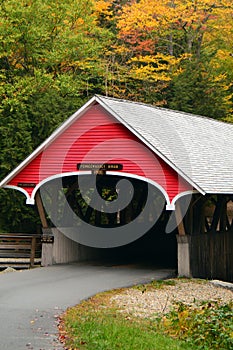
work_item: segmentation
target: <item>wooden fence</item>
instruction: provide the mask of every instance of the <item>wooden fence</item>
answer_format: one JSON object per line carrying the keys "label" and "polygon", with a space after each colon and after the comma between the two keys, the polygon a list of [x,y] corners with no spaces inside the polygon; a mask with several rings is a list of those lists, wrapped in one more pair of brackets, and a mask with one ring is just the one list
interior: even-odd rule
{"label": "wooden fence", "polygon": [[199,235],[195,235],[191,236],[191,244],[190,248],[191,258],[191,264],[192,276],[196,277],[212,279],[219,279],[227,281],[233,282],[233,231],[227,231],[225,232],[214,232],[204,233]]}
{"label": "wooden fence", "polygon": [[19,234],[5,233],[0,235],[0,269],[10,266],[16,268],[20,268],[33,267],[36,263],[40,263],[41,253],[41,235],[31,234]]}

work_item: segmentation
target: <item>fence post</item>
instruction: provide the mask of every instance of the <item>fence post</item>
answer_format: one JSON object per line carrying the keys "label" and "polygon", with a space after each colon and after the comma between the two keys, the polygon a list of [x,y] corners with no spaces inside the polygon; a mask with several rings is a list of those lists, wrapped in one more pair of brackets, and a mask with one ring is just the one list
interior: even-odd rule
{"label": "fence post", "polygon": [[33,267],[34,265],[35,256],[36,248],[36,237],[32,237],[31,242],[31,247],[30,262],[30,267]]}

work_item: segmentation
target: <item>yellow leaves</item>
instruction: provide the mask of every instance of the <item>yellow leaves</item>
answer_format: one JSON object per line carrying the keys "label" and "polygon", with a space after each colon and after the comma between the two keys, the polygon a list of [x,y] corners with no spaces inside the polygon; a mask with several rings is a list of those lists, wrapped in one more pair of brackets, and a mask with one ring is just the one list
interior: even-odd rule
{"label": "yellow leaves", "polygon": [[180,321],[184,320],[189,316],[189,312],[186,308],[186,310],[184,310],[178,313],[178,317]]}
{"label": "yellow leaves", "polygon": [[97,16],[98,17],[103,16],[108,20],[113,15],[113,11],[111,10],[110,9],[111,6],[113,1],[111,0],[98,0],[94,2],[94,11]]}
{"label": "yellow leaves", "polygon": [[134,57],[127,62],[131,64],[131,68],[130,72],[133,77],[140,80],[157,81],[163,81],[167,82],[171,80],[175,73],[179,74],[180,70],[178,66],[181,61],[189,57],[188,55],[183,55],[177,58],[173,56],[169,55],[165,55],[161,53],[154,55],[149,55]]}
{"label": "yellow leaves", "polygon": [[[176,29],[182,31],[200,31],[205,32],[211,29],[214,24],[222,18],[227,16],[232,18],[232,12],[233,6],[230,0],[221,1],[217,0],[213,2],[213,0],[201,0],[197,1],[189,0],[168,1],[146,0],[143,0],[133,3],[127,4],[123,7],[122,15],[119,18],[117,26],[120,31],[120,36],[133,31],[142,32],[144,31],[153,32],[156,38],[156,31],[165,33],[168,29],[172,30]],[[220,26],[225,27],[229,21],[226,21]]]}
{"label": "yellow leaves", "polygon": [[84,23],[85,23],[83,18],[78,18],[75,23],[75,25],[79,27],[80,26],[84,25]]}
{"label": "yellow leaves", "polygon": [[[119,54],[120,55],[125,55],[131,52],[132,51],[128,48],[124,46],[114,45],[112,45],[111,48],[114,49],[115,53]],[[106,53],[107,55],[110,54],[112,55],[112,51],[107,51]]]}
{"label": "yellow leaves", "polygon": [[172,9],[169,9],[166,3],[164,4],[155,0],[142,0],[139,2],[135,2],[134,4],[126,5],[123,9],[122,14],[117,24],[118,28],[124,32],[128,32],[133,29],[137,29],[138,31],[147,29],[147,30],[151,29],[156,30],[154,29],[159,29],[161,25],[168,27],[171,16]]}
{"label": "yellow leaves", "polygon": [[171,79],[167,74],[163,73],[157,73],[155,69],[151,66],[143,66],[139,68],[133,68],[131,71],[132,76],[134,76],[134,78],[141,80],[153,81],[157,82],[158,81],[170,81]]}
{"label": "yellow leaves", "polygon": [[96,12],[106,14],[104,15],[108,14],[106,15],[112,14],[112,10],[111,12],[110,9],[109,9],[112,4],[112,1],[108,0],[104,1],[105,0],[99,0],[95,1],[95,8]]}
{"label": "yellow leaves", "polygon": [[222,60],[225,60],[227,56],[231,55],[230,54],[227,50],[219,49],[216,54],[216,58],[217,57]]}

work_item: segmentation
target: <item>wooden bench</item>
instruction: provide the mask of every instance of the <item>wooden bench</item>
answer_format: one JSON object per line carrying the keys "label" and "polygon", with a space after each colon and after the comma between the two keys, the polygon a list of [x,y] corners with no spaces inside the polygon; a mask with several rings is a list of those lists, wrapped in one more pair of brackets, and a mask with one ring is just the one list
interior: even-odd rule
{"label": "wooden bench", "polygon": [[5,233],[0,235],[0,267],[5,267],[10,266],[19,267],[24,265],[28,265],[28,267],[33,267],[35,264],[36,253],[38,256],[38,251],[41,245],[41,235],[25,234],[17,234]]}

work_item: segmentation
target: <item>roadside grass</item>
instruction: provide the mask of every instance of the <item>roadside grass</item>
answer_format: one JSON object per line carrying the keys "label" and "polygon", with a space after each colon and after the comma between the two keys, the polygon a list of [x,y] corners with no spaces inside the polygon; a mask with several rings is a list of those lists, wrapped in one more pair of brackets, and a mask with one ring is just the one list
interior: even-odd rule
{"label": "roadside grass", "polygon": [[[195,308],[179,303],[175,305],[172,311],[165,315],[159,316],[155,319],[148,319],[136,317],[131,314],[123,313],[110,301],[111,297],[120,293],[126,289],[120,289],[98,294],[74,307],[69,309],[61,316],[59,325],[60,337],[60,341],[64,343],[65,349],[70,350],[164,350],[222,349],[226,350],[233,349],[233,325],[232,321],[233,311],[233,304],[223,305],[216,303],[207,303]],[[155,281],[150,284],[133,286],[143,292],[175,284],[175,280],[168,280],[166,281]]]}
{"label": "roadside grass", "polygon": [[101,307],[98,311],[96,306],[92,307],[93,303],[97,302],[93,299],[79,305],[74,308],[68,310],[62,318],[60,340],[65,342],[65,348],[75,350],[83,349],[88,350],[152,350],[159,349],[168,350],[191,349],[185,343],[160,334],[153,329],[148,321],[144,320],[137,321],[117,313],[114,309]]}

